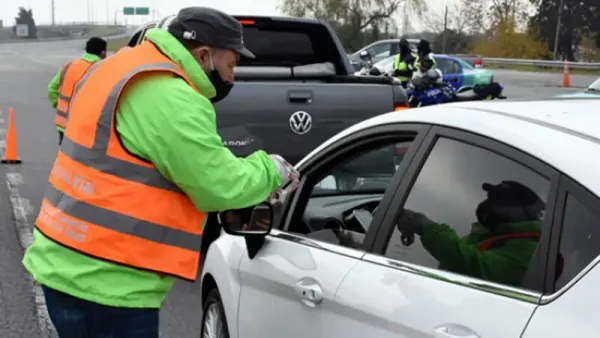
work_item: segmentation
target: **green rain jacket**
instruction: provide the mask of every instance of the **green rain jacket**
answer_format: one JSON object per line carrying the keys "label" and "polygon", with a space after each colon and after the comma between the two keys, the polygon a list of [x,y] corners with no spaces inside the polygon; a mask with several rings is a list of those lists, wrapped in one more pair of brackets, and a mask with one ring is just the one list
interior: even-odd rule
{"label": "green rain jacket", "polygon": [[538,246],[539,242],[530,238],[516,239],[511,239],[504,241],[502,246],[484,251],[478,250],[478,245],[491,238],[507,234],[541,232],[541,225],[540,221],[508,224],[498,227],[499,231],[492,234],[479,223],[474,223],[468,236],[461,238],[452,227],[445,224],[435,224],[428,228],[420,239],[424,247],[439,263],[440,269],[511,286],[520,287],[534,253]]}
{"label": "green rain jacket", "polygon": [[[189,52],[167,32],[158,28],[147,32],[147,38],[155,43],[164,53],[181,67],[204,96],[199,96],[183,79],[162,75],[141,79],[126,87],[117,110],[117,130],[125,147],[131,152],[151,161],[164,176],[176,184],[191,198],[200,211],[214,211],[243,208],[261,203],[281,184],[281,179],[274,164],[265,152],[258,151],[245,158],[237,158],[224,146],[217,132],[215,111],[208,98],[215,96],[215,90],[204,72]],[[25,267],[39,283],[81,299],[109,306],[131,308],[159,308],[176,280],[172,277],[162,277],[155,273],[135,269],[92,258],[66,248],[48,239],[38,231],[34,231],[34,242],[27,250],[23,260]]]}
{"label": "green rain jacket", "polygon": [[[48,98],[53,108],[56,109],[57,102],[58,98],[61,79],[62,67],[52,79],[48,86]],[[82,59],[91,63],[94,63],[102,59],[100,57],[94,54],[84,53],[81,59]],[[64,128],[57,126],[56,127],[58,131],[64,132]]]}

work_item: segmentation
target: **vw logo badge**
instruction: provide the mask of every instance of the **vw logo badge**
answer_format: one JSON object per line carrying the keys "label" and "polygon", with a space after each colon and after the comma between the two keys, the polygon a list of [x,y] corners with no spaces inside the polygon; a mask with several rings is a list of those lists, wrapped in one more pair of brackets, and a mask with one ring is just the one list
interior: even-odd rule
{"label": "vw logo badge", "polygon": [[292,131],[297,134],[302,135],[307,133],[311,130],[312,126],[312,119],[311,115],[304,111],[297,111],[290,116],[289,125]]}

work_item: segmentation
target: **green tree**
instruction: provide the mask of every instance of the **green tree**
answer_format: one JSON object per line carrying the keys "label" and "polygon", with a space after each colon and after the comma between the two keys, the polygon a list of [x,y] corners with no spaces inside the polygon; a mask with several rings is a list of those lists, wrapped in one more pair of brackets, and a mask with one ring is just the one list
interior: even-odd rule
{"label": "green tree", "polygon": [[[314,18],[328,22],[335,28],[343,44],[353,50],[359,48],[373,39],[386,37],[382,32],[387,25],[388,34],[392,34],[397,29],[392,29],[395,24],[392,18],[399,10],[409,11],[417,15],[424,13],[426,6],[426,0],[280,0],[280,10],[288,16]],[[367,30],[371,34],[364,34]]]}
{"label": "green tree", "polygon": [[[37,29],[33,15],[32,10],[30,9],[26,9],[23,7],[19,7],[19,11],[17,17],[15,17],[15,25],[26,24],[28,27],[28,34],[27,38],[32,39],[37,39]],[[13,26],[13,33],[16,34],[16,26]]]}
{"label": "green tree", "polygon": [[[573,61],[578,52],[579,46],[584,38],[595,33],[600,33],[600,3],[596,0],[564,0],[560,26],[557,52],[557,56],[561,59],[565,58]],[[549,45],[550,50],[554,50],[554,44],[559,10],[560,0],[531,0],[533,4],[537,6],[538,12],[530,19],[529,25],[540,32],[540,38]],[[597,46],[600,46],[600,35],[596,34],[596,40]]]}

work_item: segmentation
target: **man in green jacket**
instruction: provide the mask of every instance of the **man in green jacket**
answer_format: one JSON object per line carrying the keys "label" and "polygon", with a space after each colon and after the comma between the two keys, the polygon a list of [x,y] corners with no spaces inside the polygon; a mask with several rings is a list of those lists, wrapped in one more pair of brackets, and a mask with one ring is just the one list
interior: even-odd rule
{"label": "man in green jacket", "polygon": [[[210,41],[190,41],[190,35],[180,34],[182,26],[187,30],[204,30],[200,37],[228,39],[242,46],[242,28],[238,21],[222,12],[206,8],[188,8],[180,11],[178,19],[168,31],[153,29],[147,32],[145,38],[153,42],[162,53],[178,64],[202,94],[198,94],[181,78],[160,74],[133,81],[122,94],[116,110],[116,129],[125,148],[132,153],[151,162],[166,179],[176,184],[192,201],[199,211],[210,212],[244,208],[261,203],[295,174],[288,163],[279,156],[258,151],[244,158],[237,158],[224,146],[216,128],[216,115],[212,103],[225,97],[233,85],[234,69],[240,54],[234,50],[215,48]],[[50,316],[61,337],[138,337],[151,338],[159,336],[159,309],[176,280],[172,277],[115,264],[71,250],[51,240],[35,229],[33,243],[26,251],[23,262],[26,268],[43,287]]]}
{"label": "man in green jacket", "polygon": [[[90,65],[95,63],[106,57],[107,47],[107,41],[98,37],[91,37],[86,43],[85,52],[80,59]],[[52,79],[48,86],[48,98],[53,108],[57,110],[57,105],[59,98],[61,86],[64,82],[67,70],[64,65]],[[59,144],[61,144],[63,139],[65,122],[63,121],[58,121],[62,118],[58,117],[55,124],[59,137]],[[84,74],[84,70],[74,69],[76,67],[70,67],[71,72],[76,72],[72,74],[67,74],[70,76],[75,76],[79,78],[72,80],[79,80]],[[69,88],[65,90],[71,94],[75,88]],[[87,70],[90,66],[85,66]]]}
{"label": "man in green jacket", "polygon": [[484,183],[482,187],[487,193],[487,199],[478,205],[476,212],[478,222],[473,224],[469,234],[462,239],[451,226],[431,221],[422,214],[405,209],[396,225],[403,235],[403,240],[415,232],[419,236],[423,246],[439,263],[440,269],[462,274],[494,282],[517,287],[521,286],[533,255],[538,246],[541,229],[541,217],[546,205],[532,189],[514,181],[504,181],[497,185]]}

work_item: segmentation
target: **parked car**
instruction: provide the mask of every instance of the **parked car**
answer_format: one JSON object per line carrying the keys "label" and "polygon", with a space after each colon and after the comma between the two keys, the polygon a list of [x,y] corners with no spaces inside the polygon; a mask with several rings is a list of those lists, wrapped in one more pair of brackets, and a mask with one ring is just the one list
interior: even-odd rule
{"label": "parked car", "polygon": [[[373,64],[392,55],[396,55],[400,52],[399,39],[388,39],[384,40],[380,40],[372,43],[364,47],[352,54],[347,55],[355,71],[359,71],[364,65],[364,60],[360,56],[361,52],[366,51],[370,54]],[[411,49],[415,53],[419,39],[407,39]]]}
{"label": "parked car", "polygon": [[[442,71],[444,80],[450,82],[457,91],[460,92],[471,89],[477,84],[486,85],[493,83],[494,75],[492,70],[479,68],[475,68],[463,60],[459,58],[452,56],[436,54],[434,56],[437,64],[437,68]],[[379,69],[382,74],[393,74],[394,58],[396,56],[391,56],[373,64],[373,67]],[[354,74],[356,75],[368,75],[368,70],[364,68]]]}
{"label": "parked car", "polygon": [[471,65],[475,68],[483,68],[483,59],[480,55],[466,54],[447,54],[450,56],[456,57],[461,59]]}
{"label": "parked car", "polygon": [[[236,156],[246,156],[259,149],[282,156],[292,163],[296,163],[321,143],[350,125],[391,110],[408,107],[408,99],[404,90],[393,78],[355,77],[336,33],[325,21],[297,18],[250,16],[236,16],[244,27],[244,43],[257,57],[253,60],[242,58],[235,70],[236,83],[228,96],[215,105],[218,117],[218,131],[224,142]],[[174,15],[150,22],[140,28],[132,37],[129,43],[131,47],[141,43],[147,30],[158,26],[166,30]]]}
{"label": "parked car", "polygon": [[[595,311],[600,302],[594,295],[600,282],[600,157],[590,155],[600,152],[599,114],[588,114],[600,105],[600,99],[556,99],[545,101],[503,101],[460,103],[385,114],[350,127],[322,144],[296,165],[301,174],[300,186],[278,211],[263,203],[245,224],[258,224],[252,231],[224,222],[224,233],[209,247],[201,276],[202,298],[202,337],[245,338],[363,337],[394,338],[440,337],[531,338],[595,337],[600,328]],[[516,181],[537,197],[534,208],[513,215],[527,215],[538,230],[530,237],[492,237],[496,243],[492,248],[458,243],[471,231],[489,232],[476,223],[476,207],[489,197],[484,190],[500,186]],[[347,175],[368,176],[370,171],[352,163],[383,148],[403,144],[405,152],[397,167],[390,168],[384,185],[359,186],[336,185],[337,178]],[[420,213],[437,224],[440,232],[428,232],[428,247],[417,234],[413,244],[406,240],[406,225],[398,223],[406,209]],[[504,256],[501,249],[509,240],[524,256]],[[314,191],[316,186],[329,179],[329,192]],[[479,264],[481,256],[494,257],[496,264]],[[455,263],[441,266],[439,261],[451,261]],[[431,246],[434,237],[440,244]],[[505,278],[511,270],[514,278]]]}
{"label": "parked car", "polygon": [[562,94],[557,97],[561,97],[579,98],[590,97],[600,97],[600,78],[599,78],[591,84],[585,89],[583,91],[579,91],[574,93]]}

